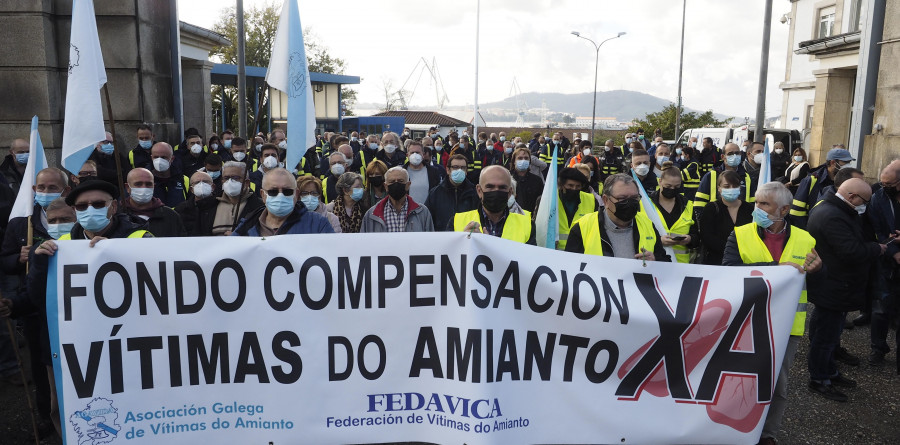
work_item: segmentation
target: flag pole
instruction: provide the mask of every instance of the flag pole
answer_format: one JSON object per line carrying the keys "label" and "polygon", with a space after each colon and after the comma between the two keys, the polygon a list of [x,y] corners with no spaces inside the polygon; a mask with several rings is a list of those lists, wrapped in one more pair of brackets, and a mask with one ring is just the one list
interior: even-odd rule
{"label": "flag pole", "polygon": [[121,160],[119,144],[117,142],[115,127],[115,122],[111,106],[110,96],[108,90],[108,83],[104,83],[103,89],[106,100],[107,112],[110,123],[110,132],[113,137],[114,152],[113,154],[115,159],[117,174],[119,194],[124,200],[125,194]]}

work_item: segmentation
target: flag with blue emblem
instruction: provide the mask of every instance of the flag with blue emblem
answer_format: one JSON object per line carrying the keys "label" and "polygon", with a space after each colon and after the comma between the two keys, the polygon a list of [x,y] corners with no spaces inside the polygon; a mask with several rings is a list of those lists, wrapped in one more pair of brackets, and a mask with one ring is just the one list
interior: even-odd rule
{"label": "flag with blue emblem", "polygon": [[290,170],[296,168],[308,149],[315,145],[315,136],[316,116],[300,17],[298,0],[288,0],[283,6],[273,45],[266,81],[269,85],[285,93],[288,97],[287,147],[285,165]]}
{"label": "flag with blue emblem", "polygon": [[62,166],[72,172],[78,172],[93,151],[97,143],[106,139],[100,91],[107,80],[99,40],[92,0],[74,0],[72,8],[71,32],[62,146]]}

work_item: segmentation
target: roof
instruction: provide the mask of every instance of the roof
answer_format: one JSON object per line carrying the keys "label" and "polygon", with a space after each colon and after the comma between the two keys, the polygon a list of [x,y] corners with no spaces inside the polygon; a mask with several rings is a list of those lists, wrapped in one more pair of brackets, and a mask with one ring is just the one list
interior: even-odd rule
{"label": "roof", "polygon": [[191,37],[210,46],[229,46],[233,43],[223,35],[208,29],[182,21],[179,22],[180,34],[182,38]]}
{"label": "roof", "polygon": [[375,114],[374,116],[393,117],[404,117],[406,120],[406,124],[415,125],[433,125],[455,127],[463,127],[468,126],[466,122],[451,117],[446,115],[431,111],[410,111],[388,111]]}
{"label": "roof", "polygon": [[[215,64],[211,71],[211,79],[213,84],[220,85],[233,85],[236,83],[237,69],[237,65],[231,64]],[[360,77],[325,73],[310,72],[310,81],[315,83],[336,84],[360,84]],[[267,71],[265,67],[246,66],[245,71],[247,79],[256,78],[260,80],[265,79]]]}

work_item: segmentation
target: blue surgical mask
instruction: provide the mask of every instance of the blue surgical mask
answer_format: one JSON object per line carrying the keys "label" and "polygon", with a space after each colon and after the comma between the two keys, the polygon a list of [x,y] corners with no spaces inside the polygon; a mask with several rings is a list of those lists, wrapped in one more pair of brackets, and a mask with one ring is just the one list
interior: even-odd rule
{"label": "blue surgical mask", "polygon": [[351,199],[356,202],[360,201],[363,197],[364,193],[364,188],[360,187],[356,187],[352,189],[351,194]]}
{"label": "blue surgical mask", "polygon": [[284,195],[283,193],[279,193],[276,197],[268,196],[266,200],[266,207],[269,212],[277,217],[284,217],[291,213],[294,208],[295,204],[292,198]]}
{"label": "blue surgical mask", "polygon": [[73,221],[68,223],[48,224],[48,234],[54,239],[58,239],[62,236],[70,233],[75,224]]}
{"label": "blue surgical mask", "polygon": [[26,165],[29,158],[29,153],[25,152],[27,153],[21,153],[15,154],[15,158],[16,162],[22,165]]}
{"label": "blue surgical mask", "polygon": [[737,200],[740,196],[740,188],[732,188],[728,189],[721,189],[720,194],[726,202],[733,202]]}
{"label": "blue surgical mask", "polygon": [[223,141],[223,148],[227,149],[231,149],[232,145],[232,140],[230,139]]}
{"label": "blue surgical mask", "polygon": [[318,207],[320,201],[318,196],[309,195],[301,197],[301,201],[304,206],[310,211],[315,211]]}
{"label": "blue surgical mask", "polygon": [[41,206],[42,208],[46,208],[52,201],[60,197],[62,193],[49,193],[35,192],[35,202]]}
{"label": "blue surgical mask", "polygon": [[148,140],[140,140],[139,143],[140,147],[144,149],[150,149],[152,146],[152,141]]}
{"label": "blue surgical mask", "polygon": [[463,170],[454,170],[451,174],[451,179],[455,184],[459,184],[463,182],[466,176],[466,172]]}
{"label": "blue surgical mask", "polygon": [[682,149],[680,148],[676,148],[676,150],[675,150],[677,155],[681,155],[682,153]]}
{"label": "blue surgical mask", "polygon": [[114,150],[114,145],[111,143],[107,143],[105,144],[101,144],[100,148],[103,153],[109,155],[113,154],[115,149]]}
{"label": "blue surgical mask", "polygon": [[741,160],[741,156],[737,154],[733,154],[733,155],[726,156],[726,164],[731,167],[736,167],[740,164]]}
{"label": "blue surgical mask", "polygon": [[759,226],[765,229],[773,225],[774,221],[770,219],[769,214],[758,207],[755,207],[752,214],[754,222]]}
{"label": "blue surgical mask", "polygon": [[661,165],[664,163],[669,161],[669,157],[667,156],[658,156],[657,158],[657,162],[660,166]]}
{"label": "blue surgical mask", "polygon": [[221,176],[221,170],[217,171],[208,171],[206,172],[210,175],[211,179],[215,180]]}
{"label": "blue surgical mask", "polygon": [[85,230],[92,232],[96,232],[106,227],[110,222],[108,215],[108,206],[103,208],[97,209],[89,205],[85,211],[76,211],[76,214],[78,222]]}
{"label": "blue surgical mask", "polygon": [[530,160],[522,159],[524,160],[517,160],[516,163],[516,169],[519,171],[524,171],[529,169],[530,165]]}

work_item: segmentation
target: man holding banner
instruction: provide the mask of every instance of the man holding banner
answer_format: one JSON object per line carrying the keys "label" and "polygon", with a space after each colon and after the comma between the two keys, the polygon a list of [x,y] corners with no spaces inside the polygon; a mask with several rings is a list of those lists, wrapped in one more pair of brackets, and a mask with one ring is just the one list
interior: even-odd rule
{"label": "man holding banner", "polygon": [[486,167],[482,172],[476,190],[481,202],[480,209],[455,214],[454,222],[454,230],[458,232],[471,232],[478,231],[486,234],[532,245],[536,245],[534,224],[526,215],[509,212],[508,203],[512,189],[512,177],[508,170],[498,165]]}
{"label": "man holding banner", "polygon": [[640,194],[637,183],[631,176],[620,174],[609,176],[604,184],[603,199],[605,210],[583,216],[573,225],[565,251],[595,255],[639,259],[645,261],[659,261],[670,262],[671,258],[666,253],[657,231],[646,214],[640,212]]}
{"label": "man holding banner", "polygon": [[[822,268],[822,262],[814,248],[816,241],[809,233],[788,223],[786,218],[790,211],[792,196],[789,190],[780,182],[769,182],[760,186],[756,193],[754,216],[754,222],[735,228],[727,242],[723,259],[723,266],[759,266],[784,265],[795,267],[800,274],[814,274]],[[807,294],[805,288],[801,294],[784,358],[776,383],[771,405],[763,427],[761,444],[776,444],[775,435],[780,429],[784,412],[787,406],[787,392],[788,378],[795,354],[805,330],[807,299]]]}

